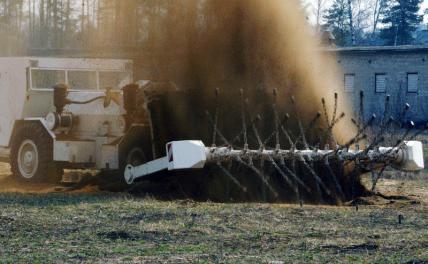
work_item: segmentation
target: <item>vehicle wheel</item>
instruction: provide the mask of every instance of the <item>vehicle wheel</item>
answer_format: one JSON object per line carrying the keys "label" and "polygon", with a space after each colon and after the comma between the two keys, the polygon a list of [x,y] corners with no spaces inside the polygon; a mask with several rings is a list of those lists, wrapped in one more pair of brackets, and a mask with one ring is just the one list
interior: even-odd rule
{"label": "vehicle wheel", "polygon": [[43,127],[36,123],[24,123],[15,134],[11,144],[11,170],[14,177],[18,180],[28,182],[59,182],[60,177],[53,161],[53,140],[44,129]]}
{"label": "vehicle wheel", "polygon": [[142,148],[140,147],[132,147],[122,150],[125,152],[121,155],[123,155],[124,159],[120,161],[120,167],[119,171],[120,179],[121,184],[128,186],[129,186],[125,179],[124,175],[125,173],[126,167],[127,165],[138,166],[143,164],[147,162],[147,159],[145,154]]}
{"label": "vehicle wheel", "polygon": [[147,160],[143,150],[139,147],[134,147],[136,148],[131,149],[128,154],[126,160],[126,164],[121,164],[123,167],[124,168],[128,165],[137,166],[141,165],[147,162]]}
{"label": "vehicle wheel", "polygon": [[132,185],[127,184],[124,175],[125,169],[128,164],[135,166],[141,165],[152,159],[151,155],[150,132],[147,127],[137,126],[129,130],[121,141],[118,150],[119,166],[118,170],[102,171],[100,175],[101,185],[102,185],[101,189],[111,191],[123,191],[129,189]]}
{"label": "vehicle wheel", "polygon": [[144,164],[146,161],[146,156],[142,148],[138,147],[132,147],[134,148],[123,149],[120,154],[120,156],[125,157],[121,159],[119,164],[120,168],[118,170],[110,171],[105,171],[101,173],[102,185],[101,189],[115,192],[119,191],[123,191],[129,188],[130,186],[126,181],[124,175],[125,169],[127,165],[131,165],[136,166]]}

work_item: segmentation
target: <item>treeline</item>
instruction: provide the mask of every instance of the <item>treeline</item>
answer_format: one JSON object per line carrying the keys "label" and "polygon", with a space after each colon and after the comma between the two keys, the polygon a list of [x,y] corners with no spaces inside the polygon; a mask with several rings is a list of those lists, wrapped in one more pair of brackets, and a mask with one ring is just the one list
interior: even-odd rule
{"label": "treeline", "polygon": [[[162,53],[163,45],[165,51],[186,50],[186,47],[179,47],[189,43],[208,27],[216,27],[216,19],[224,6],[231,2],[226,0],[211,1],[207,0],[0,0],[0,55],[25,55],[30,50],[69,50],[122,51],[155,52]],[[420,9],[422,0],[334,0],[330,7],[326,7],[327,0],[317,0],[316,11],[317,27],[330,30],[334,33],[337,45],[401,45],[414,43],[415,32],[423,19]],[[239,3],[245,5],[245,0]]]}
{"label": "treeline", "polygon": [[0,35],[2,40],[0,44],[0,55],[9,55],[24,54],[29,50],[45,49],[54,50],[61,49],[116,50],[120,49],[129,50],[136,48],[148,47],[172,41],[183,37],[184,29],[189,27],[188,23],[196,23],[200,16],[201,9],[204,1],[194,0],[182,0],[176,1],[172,0],[0,0]]}
{"label": "treeline", "polygon": [[[313,14],[316,18],[316,25],[319,29],[331,31],[334,35],[336,44],[340,46],[367,45],[394,45],[427,44],[425,43],[419,43],[416,37],[422,23],[426,11],[421,9],[422,0],[334,0],[331,5],[327,8],[327,0],[316,0],[315,2]],[[425,40],[428,43],[428,34]]]}

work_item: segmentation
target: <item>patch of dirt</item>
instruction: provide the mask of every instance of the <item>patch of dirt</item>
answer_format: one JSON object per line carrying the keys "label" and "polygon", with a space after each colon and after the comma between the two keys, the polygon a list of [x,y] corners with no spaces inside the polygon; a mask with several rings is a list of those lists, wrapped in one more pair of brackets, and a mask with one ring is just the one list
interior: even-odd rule
{"label": "patch of dirt", "polygon": [[97,233],[98,237],[113,240],[137,240],[137,237],[125,231],[112,231],[108,232],[103,232]]}
{"label": "patch of dirt", "polygon": [[323,248],[328,249],[332,249],[338,251],[336,252],[345,253],[358,253],[370,251],[378,250],[379,246],[375,244],[371,243],[362,243],[364,244],[353,245],[345,247],[340,246],[336,245],[331,245],[323,246]]}
{"label": "patch of dirt", "polygon": [[412,199],[411,197],[405,196],[395,195],[389,196],[378,193],[379,194],[374,194],[369,196],[361,197],[359,197],[347,203],[347,205],[353,206],[360,205],[376,205],[380,206],[393,205],[410,205],[419,204],[422,202]]}
{"label": "patch of dirt", "polygon": [[[388,205],[401,206],[405,206],[419,204],[428,204],[428,190],[426,187],[426,182],[428,181],[428,177],[422,175],[423,177],[412,179],[407,178],[405,179],[380,179],[378,182],[375,194],[370,195],[370,193],[364,197],[360,197],[349,202],[348,205],[374,205],[383,206]],[[366,177],[361,178],[363,183],[367,189],[371,189],[371,182],[370,177]]]}
{"label": "patch of dirt", "polygon": [[7,193],[50,193],[55,192],[56,185],[40,183],[25,183],[16,182],[11,176],[7,175],[4,175],[0,176],[0,192]]}
{"label": "patch of dirt", "polygon": [[162,243],[174,241],[182,241],[186,239],[193,241],[197,241],[201,236],[201,232],[195,231],[191,232],[185,231],[174,231],[170,230],[162,231],[149,231],[133,232],[122,230],[114,231],[100,232],[96,233],[99,238],[106,239],[114,241],[119,240],[126,241],[124,240],[130,241],[134,241],[143,240],[152,243]]}
{"label": "patch of dirt", "polygon": [[[428,202],[428,192],[420,182],[416,180],[381,179],[378,184],[377,193],[357,198],[345,204],[349,206],[365,205],[376,206],[409,206]],[[57,184],[35,183],[24,183],[15,181],[10,174],[10,168],[8,163],[0,163],[0,193],[29,193],[38,194],[67,192],[68,193],[90,193],[111,192],[111,189],[105,188],[106,182],[101,175],[97,175],[81,172],[82,176],[82,182],[75,184]],[[196,203],[190,196],[182,193],[183,189],[177,190],[174,186],[174,177],[163,177],[161,181],[145,182],[141,182],[131,187],[128,191],[131,194],[136,196],[147,195],[162,200],[180,200],[180,203]],[[155,222],[160,219],[168,219],[172,220],[178,216],[165,214],[153,215],[146,215],[143,211],[140,215],[136,215],[126,220],[133,222],[146,221],[151,222]],[[363,177],[363,182],[369,189],[369,179]],[[65,173],[77,173],[68,171]]]}
{"label": "patch of dirt", "polygon": [[83,178],[81,182],[77,184],[62,184],[40,183],[25,183],[17,181],[10,175],[10,168],[9,164],[5,163],[0,163],[0,193],[26,193],[41,194],[61,192],[82,193],[95,193],[100,191],[96,183],[96,177],[90,177],[87,175]]}
{"label": "patch of dirt", "polygon": [[129,216],[123,219],[125,220],[125,221],[133,223],[138,223],[142,221],[146,223],[147,222],[157,222],[161,220],[166,221],[170,221],[174,220],[178,217],[179,217],[177,214],[169,212],[158,213],[154,213],[142,212],[138,214],[133,216]]}
{"label": "patch of dirt", "polygon": [[3,225],[9,224],[15,221],[15,219],[11,217],[5,216],[1,216],[0,214],[0,224]]}

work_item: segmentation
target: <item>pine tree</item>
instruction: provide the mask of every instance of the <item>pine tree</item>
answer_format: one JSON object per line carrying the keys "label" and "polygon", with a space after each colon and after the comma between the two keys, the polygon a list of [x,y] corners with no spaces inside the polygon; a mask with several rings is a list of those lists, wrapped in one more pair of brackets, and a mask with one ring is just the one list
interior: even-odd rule
{"label": "pine tree", "polygon": [[413,40],[413,34],[417,27],[423,20],[423,15],[418,14],[422,0],[393,0],[384,11],[384,17],[381,22],[386,26],[381,32],[381,36],[385,41],[385,45],[404,45],[411,44]]}
{"label": "pine tree", "polygon": [[340,46],[344,46],[350,43],[351,39],[351,31],[348,14],[349,10],[348,1],[346,0],[334,0],[332,6],[328,9],[324,18],[327,24],[331,27],[333,35],[334,35],[336,40],[336,44]]}

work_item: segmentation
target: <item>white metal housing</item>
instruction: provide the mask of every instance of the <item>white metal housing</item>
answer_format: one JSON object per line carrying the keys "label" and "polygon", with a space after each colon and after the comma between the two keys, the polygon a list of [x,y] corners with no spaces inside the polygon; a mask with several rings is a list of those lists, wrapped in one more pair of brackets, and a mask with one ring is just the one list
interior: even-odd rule
{"label": "white metal housing", "polygon": [[206,161],[206,150],[205,146],[202,141],[194,141],[190,140],[188,141],[177,141],[171,142],[166,145],[167,149],[168,166],[168,170],[193,169],[197,169],[204,168]]}
{"label": "white metal housing", "polygon": [[[17,121],[26,122],[39,122],[48,132],[54,140],[54,161],[77,163],[90,163],[100,169],[107,168],[118,169],[118,153],[117,142],[125,133],[125,126],[123,102],[121,88],[133,82],[132,71],[132,60],[101,59],[56,58],[17,57],[0,58],[0,158],[6,157],[9,153],[8,148],[11,140],[14,127]],[[75,101],[85,101],[100,96],[104,96],[107,88],[111,89],[114,99],[107,108],[103,104],[103,100],[98,100],[88,104],[71,104],[64,107],[64,112],[70,113],[78,122],[68,131],[58,139],[56,134],[60,132],[50,130],[45,118],[49,113],[55,111],[53,103],[53,87],[60,82],[65,83],[70,87],[68,99]]]}
{"label": "white metal housing", "polygon": [[403,163],[401,165],[400,169],[401,169],[405,171],[416,171],[423,170],[424,168],[424,159],[423,146],[422,142],[418,141],[410,141],[405,143],[403,154],[404,155],[403,159]]}

